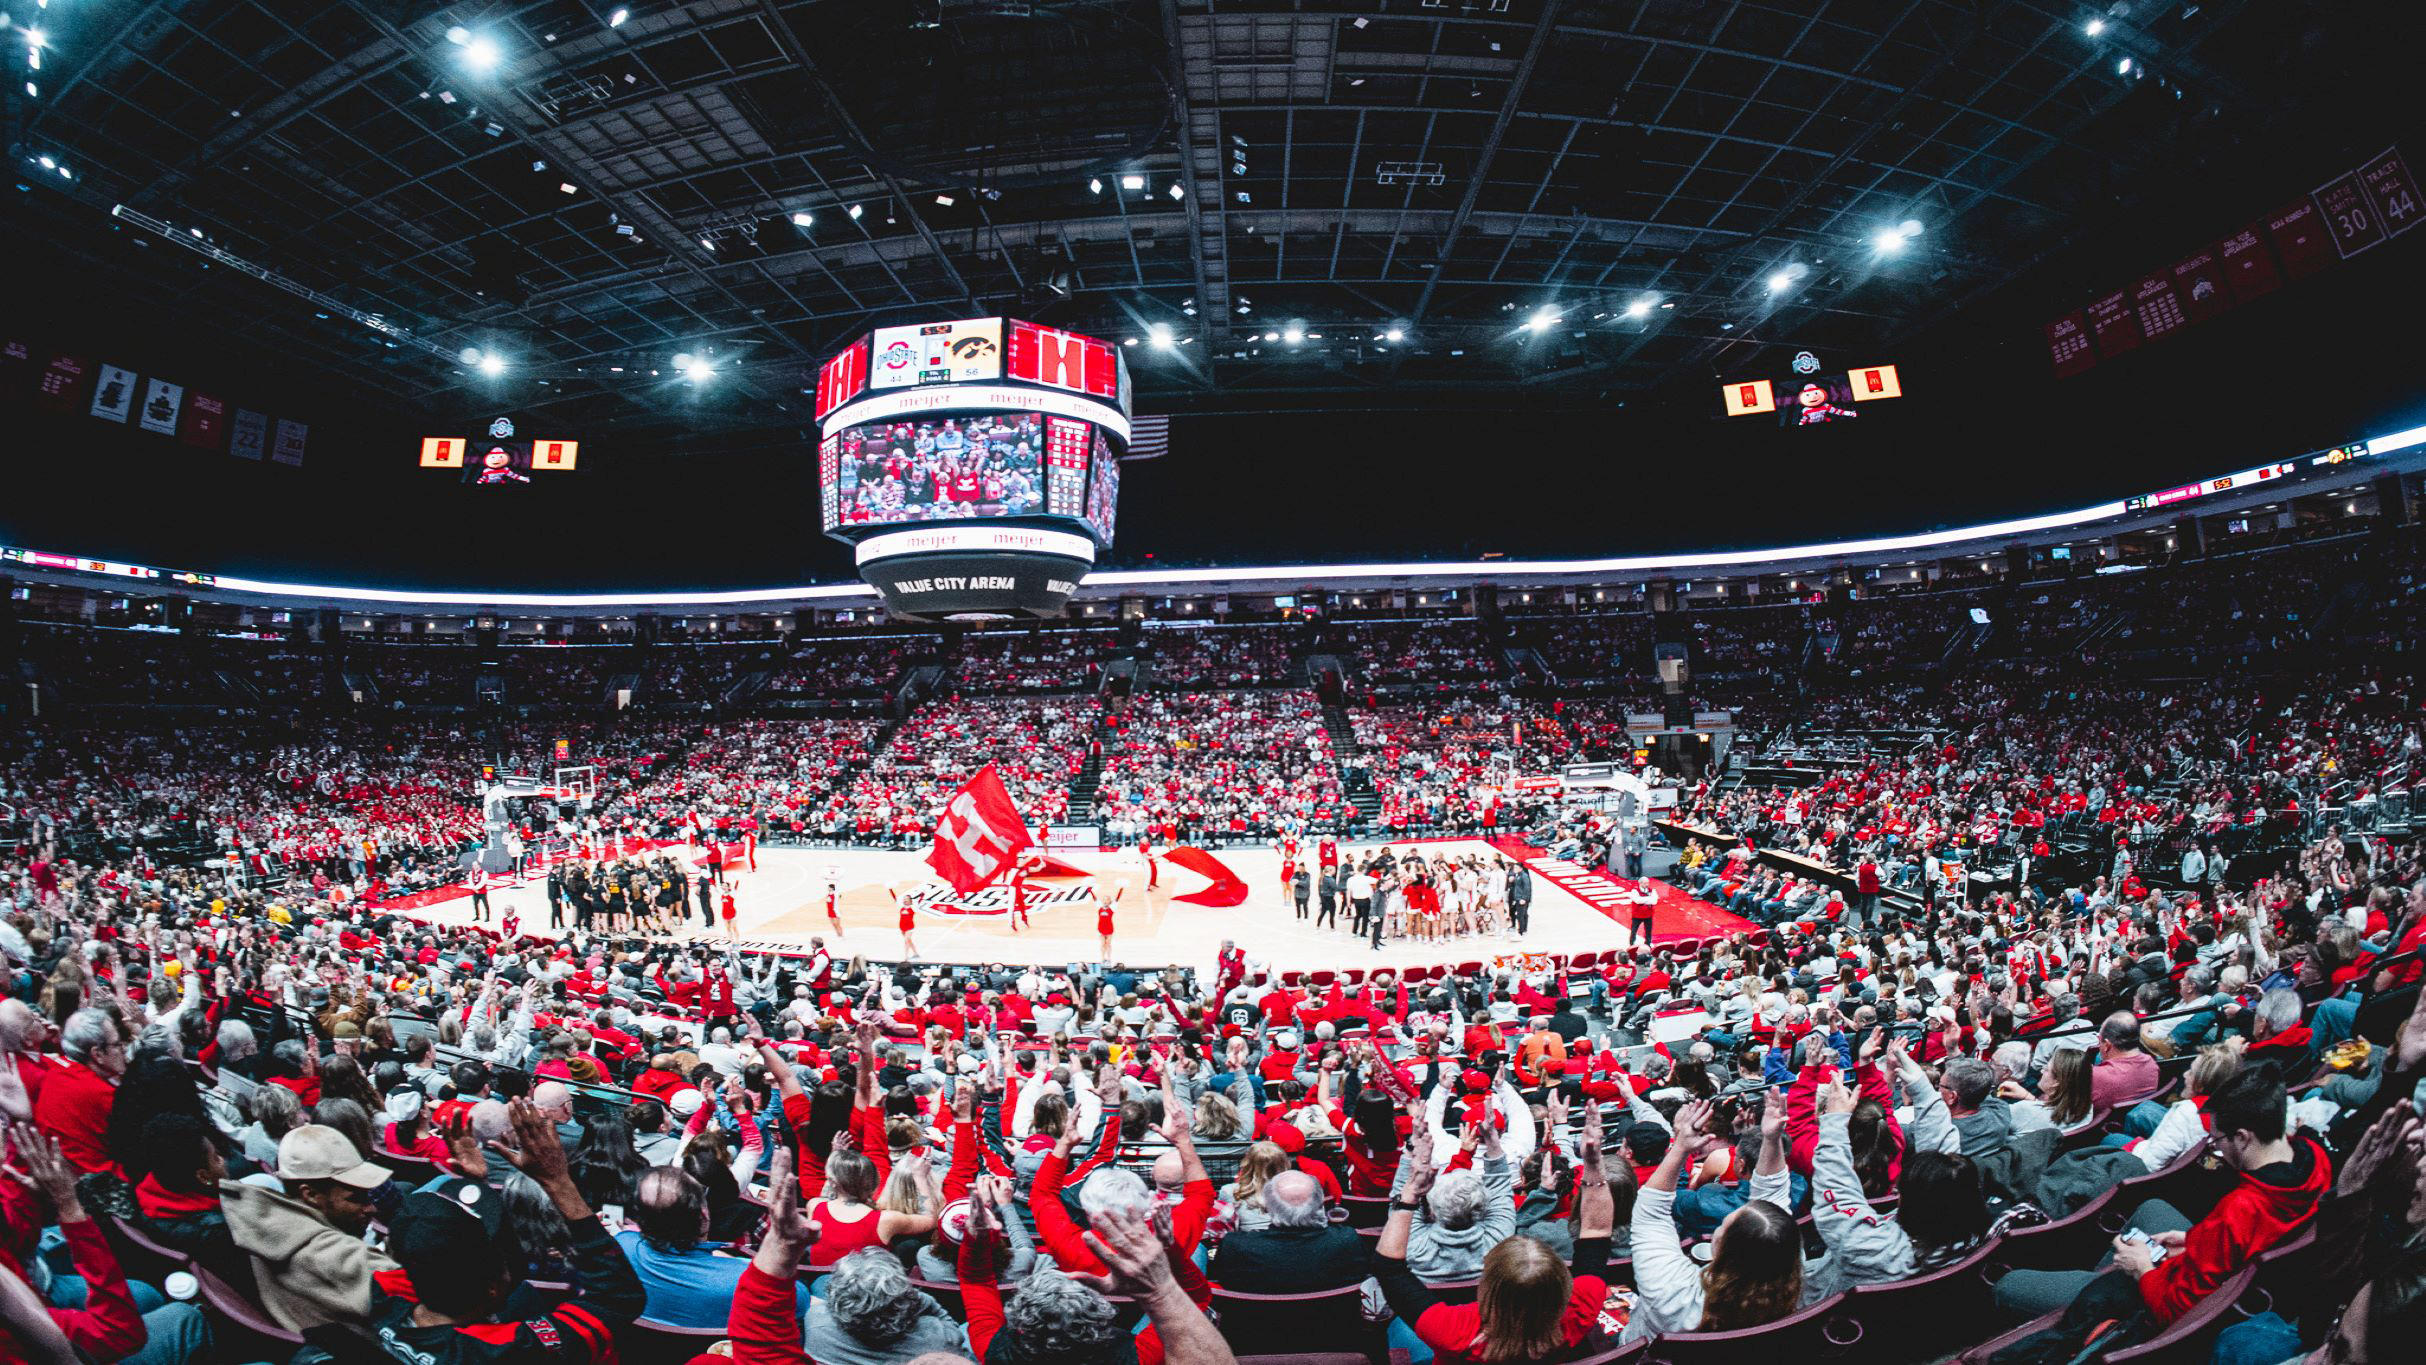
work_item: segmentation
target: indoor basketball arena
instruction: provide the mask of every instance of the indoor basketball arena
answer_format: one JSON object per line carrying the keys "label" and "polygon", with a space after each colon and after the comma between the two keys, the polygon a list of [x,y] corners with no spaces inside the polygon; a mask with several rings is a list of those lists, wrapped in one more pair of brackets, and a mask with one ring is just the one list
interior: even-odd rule
{"label": "indoor basketball arena", "polygon": [[2414,5],[2080,0],[0,0],[0,126],[14,185],[0,232],[0,970],[0,1365],[1733,1365],[2370,1365],[2426,1329],[2426,529],[2426,382],[2406,328],[2426,299]]}

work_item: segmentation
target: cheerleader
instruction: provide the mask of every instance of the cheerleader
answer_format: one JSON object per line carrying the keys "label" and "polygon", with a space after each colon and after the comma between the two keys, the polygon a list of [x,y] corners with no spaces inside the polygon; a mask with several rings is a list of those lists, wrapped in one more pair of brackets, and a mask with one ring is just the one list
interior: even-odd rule
{"label": "cheerleader", "polygon": [[1158,866],[1152,850],[1151,830],[1140,834],[1138,852],[1145,869],[1148,889],[1154,889],[1158,883]]}
{"label": "cheerleader", "polygon": [[1030,926],[1028,875],[1032,864],[1030,860],[1023,858],[1014,866],[1011,888],[1011,927],[1015,933]]}
{"label": "cheerleader", "polygon": [[838,914],[840,867],[829,865],[826,870],[825,897],[825,912],[837,940],[844,938],[844,928]]}
{"label": "cheerleader", "polygon": [[1117,889],[1109,902],[1103,899],[1098,888],[1096,902],[1101,961],[1110,962],[1115,923],[1114,918],[1114,908],[1126,891],[1125,884]]}
{"label": "cheerleader", "polygon": [[1408,930],[1411,936],[1430,942],[1439,938],[1441,906],[1439,894],[1422,865],[1418,864],[1406,884],[1404,895]]}
{"label": "cheerleader", "polygon": [[737,938],[737,909],[734,891],[729,885],[722,893],[720,911],[725,935],[729,941]]}
{"label": "cheerleader", "polygon": [[915,960],[919,957],[912,935],[914,930],[917,901],[914,893],[912,900],[905,901],[889,886],[887,890],[897,908],[899,929],[903,943],[904,960]]}

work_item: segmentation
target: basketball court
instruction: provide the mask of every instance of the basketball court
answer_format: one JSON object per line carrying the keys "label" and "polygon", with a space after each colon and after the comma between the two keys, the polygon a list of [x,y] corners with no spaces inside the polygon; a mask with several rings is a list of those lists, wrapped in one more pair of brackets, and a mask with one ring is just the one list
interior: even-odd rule
{"label": "basketball court", "polygon": [[[1084,875],[1031,879],[1029,928],[1013,929],[1008,885],[989,887],[946,908],[920,910],[913,934],[921,960],[1057,965],[1098,960],[1095,897],[1118,895],[1113,959],[1136,966],[1182,965],[1209,971],[1224,938],[1278,970],[1452,964],[1535,953],[1602,951],[1629,946],[1628,908],[1610,898],[1608,879],[1525,848],[1499,848],[1479,839],[1416,840],[1427,854],[1523,857],[1534,869],[1530,931],[1522,937],[1472,936],[1434,940],[1386,939],[1378,951],[1346,933],[1350,912],[1342,905],[1339,929],[1316,928],[1313,913],[1301,921],[1280,882],[1281,857],[1269,848],[1232,848],[1212,855],[1247,885],[1245,902],[1223,909],[1177,899],[1208,889],[1208,877],[1163,862],[1151,887],[1136,851],[1054,850],[1052,855]],[[919,888],[939,889],[921,851],[776,847],[758,849],[756,870],[727,871],[736,896],[738,943],[746,951],[804,953],[813,935],[839,954],[897,961],[904,952],[892,890],[908,898]],[[1743,922],[1663,884],[1653,940],[1665,942],[1746,927]],[[544,884],[535,876],[490,892],[498,913],[514,907],[525,933],[551,938]],[[452,888],[388,901],[394,910],[443,925],[469,922],[469,894]],[[683,938],[722,941],[724,931],[701,926],[694,896]],[[836,936],[825,912],[827,886],[836,886],[842,933]],[[1344,845],[1356,854],[1381,845]]]}

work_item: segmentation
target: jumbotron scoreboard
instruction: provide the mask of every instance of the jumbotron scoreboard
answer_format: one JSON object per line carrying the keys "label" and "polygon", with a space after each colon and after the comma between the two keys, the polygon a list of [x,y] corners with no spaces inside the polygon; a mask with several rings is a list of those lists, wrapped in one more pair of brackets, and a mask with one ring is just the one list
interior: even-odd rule
{"label": "jumbotron scoreboard", "polygon": [[880,328],[837,353],[820,368],[815,387],[821,524],[827,534],[854,546],[860,572],[897,615],[920,620],[1056,616],[1112,535],[1121,463],[1130,439],[1131,378],[1119,349],[1099,339],[1015,319],[988,317]]}

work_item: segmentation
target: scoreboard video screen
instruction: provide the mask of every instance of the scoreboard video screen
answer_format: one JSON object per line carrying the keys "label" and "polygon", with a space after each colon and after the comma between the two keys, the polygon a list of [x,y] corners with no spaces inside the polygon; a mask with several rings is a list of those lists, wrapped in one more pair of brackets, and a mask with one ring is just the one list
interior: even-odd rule
{"label": "scoreboard video screen", "polygon": [[851,545],[861,574],[897,616],[915,621],[1057,617],[1114,532],[1121,464],[1131,440],[1131,381],[1121,350],[1102,340],[1018,319],[986,317],[883,327],[850,344],[819,367],[814,386],[821,525],[826,534]]}
{"label": "scoreboard video screen", "polygon": [[845,429],[839,435],[836,495],[841,524],[874,526],[973,518],[1036,516],[1046,512],[1044,456],[1047,419],[1034,414],[981,414],[912,421],[874,422]]}
{"label": "scoreboard video screen", "polygon": [[821,524],[825,531],[850,540],[891,528],[954,522],[1074,523],[1101,544],[1109,544],[1117,499],[1118,463],[1128,446],[1130,381],[1123,356],[1101,340],[1015,319],[977,318],[878,329],[824,363],[816,377]]}

